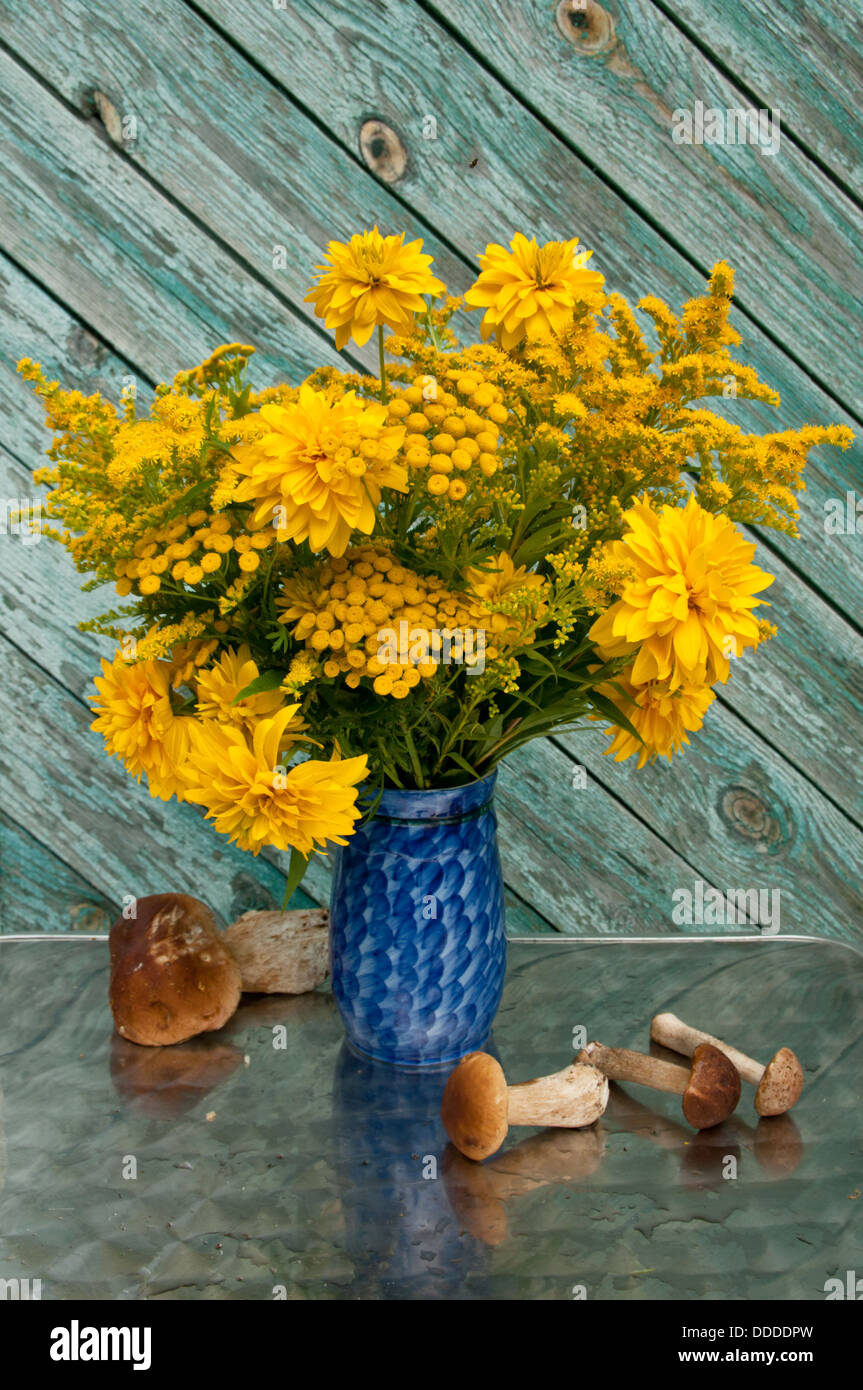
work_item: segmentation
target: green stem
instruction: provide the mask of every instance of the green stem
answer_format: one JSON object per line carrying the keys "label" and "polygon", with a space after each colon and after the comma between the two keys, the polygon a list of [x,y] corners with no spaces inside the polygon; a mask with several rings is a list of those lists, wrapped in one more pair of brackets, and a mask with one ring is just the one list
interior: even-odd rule
{"label": "green stem", "polygon": [[379,365],[381,389],[381,402],[386,405],[388,399],[385,356],[384,351],[384,336],[383,325],[378,325],[378,332]]}
{"label": "green stem", "polygon": [[436,330],[431,315],[431,304],[427,303],[425,319],[432,345],[436,352],[440,352],[440,344]]}
{"label": "green stem", "polygon": [[406,720],[402,719],[400,723],[404,736],[418,788],[423,790],[425,785],[420,761],[412,738]]}

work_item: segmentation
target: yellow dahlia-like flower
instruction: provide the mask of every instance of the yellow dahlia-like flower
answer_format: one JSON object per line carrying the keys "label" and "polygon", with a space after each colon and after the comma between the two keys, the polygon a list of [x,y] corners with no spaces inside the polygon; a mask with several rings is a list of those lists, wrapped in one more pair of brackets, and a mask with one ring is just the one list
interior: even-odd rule
{"label": "yellow dahlia-like flower", "polygon": [[300,389],[298,401],[285,406],[265,405],[260,413],[270,430],[253,442],[235,446],[232,453],[242,480],[234,494],[235,501],[254,501],[253,528],[273,524],[278,540],[306,541],[315,553],[327,549],[336,556],[343,554],[354,530],[371,534],[382,486],[407,491],[407,470],[394,461],[405,436],[405,426],[389,424],[386,406],[360,400],[352,391],[332,402],[326,394],[305,385]]}
{"label": "yellow dahlia-like flower", "polygon": [[502,551],[498,557],[484,568],[468,567],[465,571],[465,578],[472,593],[491,604],[513,592],[525,589],[543,589],[543,581],[541,576],[528,572],[525,566],[515,567],[512,559],[508,552]]}
{"label": "yellow dahlia-like flower", "polygon": [[300,706],[288,704],[270,718],[258,720],[251,734],[214,720],[192,721],[191,745],[186,776],[189,785],[187,799],[206,808],[207,818],[232,841],[256,855],[265,844],[286,851],[294,848],[306,855],[330,842],[344,845],[361,813],[356,809],[357,785],[366,776],[367,756],[331,761],[309,760],[286,771],[279,767],[280,754],[291,740],[288,727]]}
{"label": "yellow dahlia-like flower", "polygon": [[614,679],[629,699],[621,698],[620,692],[610,684],[600,687],[600,691],[614,701],[644,741],[640,743],[626,728],[614,726],[604,732],[613,741],[604,753],[621,762],[634,754],[638,754],[638,768],[658,756],[670,758],[689,742],[687,734],[701,728],[705,712],[716,697],[709,686],[685,683],[672,692],[667,682],[653,682],[639,686],[632,685],[631,666]]}
{"label": "yellow dahlia-like flower", "polygon": [[755,548],[727,517],[706,512],[691,495],[686,507],[663,506],[659,511],[642,501],[623,514],[629,533],[608,547],[610,558],[635,566],[635,578],[628,582],[620,598],[593,625],[589,634],[605,660],[637,651],[630,678],[637,687],[651,681],[669,681],[671,691],[685,683],[700,684],[728,680],[729,659],[758,644],[761,634],[751,610],[764,601],[754,596],[774,579],[751,563]]}
{"label": "yellow dahlia-like flower", "polygon": [[317,316],[323,318],[326,328],[335,331],[335,345],[340,350],[352,337],[358,345],[366,344],[377,326],[383,325],[398,333],[410,332],[414,313],[425,311],[424,295],[437,295],[447,287],[430,272],[433,257],[421,253],[422,239],[404,244],[404,234],[382,237],[376,225],[373,230],[354,235],[348,244],[333,241],[329,243],[325,264],[318,267],[317,285],[305,297],[306,302],[312,302]]}
{"label": "yellow dahlia-like flower", "polygon": [[[279,689],[248,696],[234,705],[238,693],[260,677],[260,669],[251,657],[248,645],[243,645],[239,649],[229,648],[223,651],[215,665],[197,671],[196,713],[203,718],[214,718],[222,722],[245,726],[253,725],[258,719],[274,714],[285,701]],[[304,721],[294,719],[289,726],[289,732],[297,732],[306,727]]]}
{"label": "yellow dahlia-like flower", "polygon": [[182,801],[184,792],[181,770],[189,750],[189,733],[193,720],[174,714],[170,698],[171,665],[166,662],[151,660],[128,664],[119,653],[112,662],[101,661],[103,676],[93,680],[99,695],[90,697],[98,717],[90,727],[102,733],[108,753],[121,759],[129,772],[139,780],[142,773],[146,773],[150,792],[155,797],[166,801],[174,794]]}
{"label": "yellow dahlia-like flower", "polygon": [[[542,591],[546,587],[541,576],[531,573],[523,566],[516,567],[510,555],[504,551],[485,569],[469,567],[465,569],[465,579],[469,587],[469,592],[491,610],[487,620],[492,632],[506,635],[506,640],[513,642],[519,637],[527,638],[530,626],[523,616],[495,610],[502,605],[508,609],[519,602],[517,594],[523,601],[530,592]],[[530,611],[532,621],[543,615],[546,607],[532,599]]]}
{"label": "yellow dahlia-like flower", "polygon": [[495,332],[502,347],[510,350],[526,337],[533,339],[559,335],[565,330],[576,303],[586,303],[592,310],[602,306],[604,276],[585,267],[593,252],[577,251],[578,238],[565,242],[549,242],[540,247],[535,238],[529,240],[518,232],[510,244],[510,251],[498,244],[490,244],[479,258],[482,273],[464,296],[469,307],[485,308],[481,329],[484,340]]}

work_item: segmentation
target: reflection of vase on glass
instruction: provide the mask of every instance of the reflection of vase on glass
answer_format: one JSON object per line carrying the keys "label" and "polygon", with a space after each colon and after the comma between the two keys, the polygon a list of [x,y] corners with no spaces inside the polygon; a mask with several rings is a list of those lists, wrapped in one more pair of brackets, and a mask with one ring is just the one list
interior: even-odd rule
{"label": "reflection of vase on glass", "polygon": [[343,1216],[346,1250],[354,1266],[353,1288],[365,1298],[448,1298],[484,1295],[476,1287],[469,1292],[463,1287],[467,1277],[480,1275],[484,1268],[483,1249],[464,1232],[449,1203],[442,1171],[442,1156],[448,1142],[439,1115],[445,1076],[434,1072],[404,1071],[360,1057],[345,1044],[337,1059],[333,1087],[333,1134],[332,1157]]}
{"label": "reflection of vase on glass", "polygon": [[492,801],[496,774],[453,789],[430,791],[384,791],[374,816],[360,825],[336,857],[331,901],[332,987],[351,1044],[376,1060],[409,1065],[449,1065],[485,1043],[501,997],[505,967],[505,942],[503,888]]}

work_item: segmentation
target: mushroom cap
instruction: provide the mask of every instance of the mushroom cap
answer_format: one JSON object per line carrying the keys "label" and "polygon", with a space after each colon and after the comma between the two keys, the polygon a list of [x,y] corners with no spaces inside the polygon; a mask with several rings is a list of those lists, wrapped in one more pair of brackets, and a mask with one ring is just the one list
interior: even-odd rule
{"label": "mushroom cap", "polygon": [[110,963],[109,999],[117,1032],[128,1041],[149,1047],[183,1042],[199,1034],[220,1029],[238,1007],[241,991],[241,972],[224,942],[211,910],[202,902],[186,894],[168,893],[138,898],[133,918],[118,917],[111,928],[109,939]]}
{"label": "mushroom cap", "polygon": [[441,1115],[444,1126],[454,1146],[468,1158],[479,1161],[496,1152],[504,1141],[508,1130],[507,1114],[508,1102],[506,1078],[500,1064],[487,1053],[473,1052],[462,1058],[448,1078],[442,1101]]}
{"label": "mushroom cap", "polygon": [[755,1096],[755,1109],[760,1116],[773,1116],[782,1114],[792,1108],[800,1096],[804,1082],[803,1069],[795,1053],[786,1046],[778,1051],[767,1065]]}
{"label": "mushroom cap", "polygon": [[735,1109],[739,1100],[741,1086],[739,1074],[727,1056],[712,1044],[703,1042],[693,1052],[689,1080],[683,1096],[682,1108],[685,1117],[692,1126],[699,1130],[710,1128],[723,1122]]}

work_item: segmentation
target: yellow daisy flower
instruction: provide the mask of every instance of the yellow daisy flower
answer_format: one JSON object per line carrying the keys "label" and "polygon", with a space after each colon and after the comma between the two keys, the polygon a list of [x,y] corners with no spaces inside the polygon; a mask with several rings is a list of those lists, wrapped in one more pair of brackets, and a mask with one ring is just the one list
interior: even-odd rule
{"label": "yellow daisy flower", "polygon": [[422,239],[405,244],[404,234],[382,237],[376,225],[373,230],[354,235],[348,244],[335,241],[329,242],[325,264],[317,267],[320,272],[316,285],[305,297],[306,302],[312,302],[317,316],[323,318],[326,328],[335,331],[335,345],[341,350],[351,338],[360,346],[366,343],[377,326],[383,325],[398,333],[410,332],[414,313],[425,311],[424,295],[438,295],[446,286],[430,273],[432,256],[421,254]]}
{"label": "yellow daisy flower", "polygon": [[288,726],[300,706],[287,705],[270,718],[258,720],[250,736],[233,726],[212,720],[192,721],[187,800],[203,806],[218,831],[256,856],[264,845],[308,854],[330,843],[344,845],[361,813],[356,807],[357,787],[367,773],[367,756],[331,761],[309,760],[284,772],[278,761],[288,739]]}
{"label": "yellow daisy flower", "polygon": [[774,579],[751,563],[755,548],[726,516],[706,512],[691,495],[685,507],[663,506],[660,511],[641,501],[623,514],[629,533],[606,548],[610,558],[635,567],[635,577],[626,585],[620,598],[593,624],[589,635],[605,660],[637,651],[632,670],[632,681],[637,687],[651,681],[669,681],[672,691],[684,683],[699,684],[728,680],[730,657],[740,656],[745,648],[757,646],[760,639],[759,623],[750,610],[765,601],[754,596]]}
{"label": "yellow daisy flower", "polygon": [[[248,645],[243,645],[238,649],[228,648],[223,651],[215,665],[197,671],[196,713],[200,716],[242,726],[253,725],[256,719],[274,714],[284,702],[282,693],[277,689],[246,697],[238,704],[233,703],[239,693],[261,675],[256,663],[251,657]],[[297,731],[307,726],[301,721],[293,721],[290,729]]]}
{"label": "yellow daisy flower", "polygon": [[689,742],[688,733],[701,729],[705,712],[716,697],[708,685],[684,683],[672,691],[668,682],[653,682],[640,686],[632,685],[632,668],[628,667],[614,679],[629,698],[622,698],[619,690],[610,684],[601,686],[599,691],[615,703],[644,741],[640,742],[626,729],[616,725],[604,731],[613,742],[603,751],[617,762],[638,754],[638,769],[658,756],[670,758]]}
{"label": "yellow daisy flower", "polygon": [[468,567],[465,571],[465,578],[472,594],[492,605],[498,600],[515,591],[523,589],[543,589],[543,580],[541,576],[531,573],[523,566],[515,567],[511,556],[503,550],[498,557],[485,568]]}
{"label": "yellow daisy flower", "polygon": [[232,452],[237,470],[244,476],[234,495],[235,500],[255,502],[251,523],[255,529],[273,523],[278,540],[309,541],[312,551],[342,555],[354,530],[371,534],[383,486],[407,492],[407,469],[394,461],[405,436],[405,426],[389,425],[386,406],[360,400],[352,391],[332,402],[326,394],[304,384],[296,402],[283,406],[268,404],[260,412],[270,431],[251,443],[235,446]]}
{"label": "yellow daisy flower", "polygon": [[119,758],[138,781],[145,772],[151,794],[164,801],[175,795],[182,801],[184,792],[181,770],[189,750],[189,733],[193,720],[174,714],[170,697],[171,666],[167,662],[149,660],[128,664],[119,652],[113,662],[101,661],[103,676],[93,679],[99,695],[89,697],[98,716],[90,727],[103,735],[108,753]]}
{"label": "yellow daisy flower", "polygon": [[587,268],[585,263],[594,253],[577,250],[578,240],[548,242],[540,246],[534,237],[530,241],[518,232],[510,244],[510,250],[493,242],[479,258],[481,273],[464,297],[468,307],[485,309],[481,329],[484,340],[495,333],[502,347],[509,351],[525,338],[558,337],[566,328],[576,303],[585,303],[592,309],[599,309],[604,302],[602,274]]}

